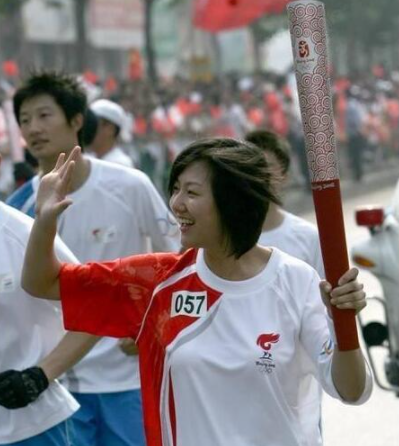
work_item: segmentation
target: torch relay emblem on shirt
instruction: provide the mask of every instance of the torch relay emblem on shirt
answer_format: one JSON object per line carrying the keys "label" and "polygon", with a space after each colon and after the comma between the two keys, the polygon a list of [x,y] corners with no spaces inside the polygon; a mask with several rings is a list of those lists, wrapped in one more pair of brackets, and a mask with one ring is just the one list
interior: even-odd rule
{"label": "torch relay emblem on shirt", "polygon": [[276,366],[272,355],[271,350],[274,344],[278,343],[279,339],[280,339],[280,335],[275,333],[269,333],[265,334],[260,334],[257,340],[257,344],[263,351],[263,353],[256,362],[256,365],[261,372],[270,374]]}

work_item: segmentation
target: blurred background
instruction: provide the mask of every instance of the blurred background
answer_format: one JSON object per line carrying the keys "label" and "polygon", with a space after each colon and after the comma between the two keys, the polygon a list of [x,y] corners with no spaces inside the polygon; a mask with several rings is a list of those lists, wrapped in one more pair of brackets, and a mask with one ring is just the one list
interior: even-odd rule
{"label": "blurred background", "polygon": [[[154,82],[165,80],[177,75],[196,81],[207,81],[211,78],[231,73],[241,74],[268,71],[278,74],[287,73],[291,63],[286,36],[287,22],[285,7],[288,2],[283,0],[263,0],[257,8],[256,1],[230,0],[214,1],[221,18],[207,16],[206,8],[212,9],[207,0],[0,0],[0,61],[14,61],[22,72],[33,66],[53,67],[81,73],[93,71],[98,80],[105,81],[109,75],[120,81],[133,80],[146,74]],[[399,67],[399,3],[395,0],[325,0],[332,45],[333,72],[337,75],[364,75],[378,64],[390,71]],[[234,16],[228,17],[229,9],[240,11],[242,25],[238,30],[232,30],[238,23]]]}
{"label": "blurred background", "polygon": [[[194,139],[206,136],[227,136],[241,138],[250,130],[268,129],[288,140],[291,147],[291,170],[284,198],[285,208],[314,222],[303,133],[298,104],[286,10],[288,0],[0,0],[0,150],[3,160],[0,172],[0,200],[35,174],[37,165],[27,150],[12,114],[12,91],[32,70],[55,69],[78,75],[86,90],[90,102],[100,98],[107,98],[120,104],[126,113],[126,122],[119,143],[136,167],[147,172],[163,196],[170,166],[178,152]],[[386,207],[390,206],[395,185],[399,176],[399,0],[324,0],[329,31],[330,71],[348,247],[367,235],[367,230],[356,225],[354,216],[358,205],[376,203]],[[376,387],[371,401],[361,408],[344,407],[328,398],[323,400],[325,446],[390,446],[399,444],[398,397]],[[370,276],[362,276],[369,295],[381,295],[379,284]]]}
{"label": "blurred background", "polygon": [[[0,0],[0,74],[3,90],[15,86],[30,70],[43,68],[58,69],[79,75],[87,90],[90,101],[100,97],[112,99],[122,105],[129,117],[122,144],[137,166],[146,171],[162,192],[169,164],[185,144],[201,136],[223,136],[242,137],[248,130],[267,128],[288,139],[291,144],[294,159],[290,185],[308,191],[306,159],[292,67],[292,57],[286,10],[288,0]],[[399,0],[325,0],[330,39],[331,73],[342,176],[359,183],[368,171],[382,168],[399,156]],[[364,141],[360,154],[351,152],[347,131],[349,101],[361,116],[361,131]],[[10,162],[21,156],[10,153],[4,119],[0,112],[0,150]],[[0,184],[0,193],[7,194],[13,186],[10,171],[5,163]]]}

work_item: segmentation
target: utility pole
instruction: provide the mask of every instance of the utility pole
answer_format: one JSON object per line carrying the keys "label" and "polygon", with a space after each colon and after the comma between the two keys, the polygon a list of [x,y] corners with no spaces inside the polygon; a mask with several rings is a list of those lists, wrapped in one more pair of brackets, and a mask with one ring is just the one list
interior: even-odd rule
{"label": "utility pole", "polygon": [[88,2],[87,0],[75,0],[75,16],[77,33],[76,50],[77,59],[76,62],[76,68],[78,72],[83,72],[87,67],[87,46],[86,23],[85,21]]}
{"label": "utility pole", "polygon": [[156,63],[156,58],[152,33],[152,19],[153,7],[155,3],[155,0],[142,0],[144,4],[144,15],[145,25],[144,29],[145,39],[145,48],[147,67],[147,74],[155,90],[157,90],[158,84],[158,75]]}

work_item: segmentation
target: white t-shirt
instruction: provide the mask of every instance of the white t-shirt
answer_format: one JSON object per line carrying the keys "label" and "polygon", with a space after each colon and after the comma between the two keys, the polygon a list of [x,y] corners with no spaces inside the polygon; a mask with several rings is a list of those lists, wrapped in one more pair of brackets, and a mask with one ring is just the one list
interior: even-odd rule
{"label": "white t-shirt", "polygon": [[[70,195],[74,203],[59,218],[58,231],[62,239],[81,262],[109,260],[134,254],[149,252],[149,241],[153,251],[177,251],[180,246],[180,236],[177,224],[150,180],[143,172],[90,158],[91,170],[89,177],[82,187]],[[95,346],[81,361],[66,373],[63,383],[71,392],[90,393],[116,392],[140,388],[137,356],[128,356],[119,349],[118,340],[111,338],[103,338]],[[40,180],[35,177],[33,185],[36,192]]]}
{"label": "white t-shirt", "polygon": [[114,147],[102,157],[100,158],[104,161],[105,161],[121,165],[127,167],[133,168],[134,166],[132,159],[120,148],[118,147]]}
{"label": "white t-shirt", "polygon": [[[60,306],[56,303],[31,297],[21,288],[20,279],[25,251],[33,220],[20,212],[0,202],[0,345],[0,372],[12,369],[21,370],[35,365],[55,348],[65,334]],[[51,383],[48,389],[42,393],[36,401],[24,408],[10,410],[0,406],[0,445],[23,440],[42,433],[71,416],[79,407],[77,403],[64,387],[56,381]],[[58,256],[64,261],[75,262],[76,260],[63,244],[57,239],[56,247]]]}
{"label": "white t-shirt", "polygon": [[[313,267],[318,273],[320,277],[324,277],[324,270],[317,228],[312,224],[301,218],[283,210],[284,219],[280,226],[274,229],[267,231],[263,231],[259,239],[259,244],[266,246],[273,246],[295,257],[304,261]],[[303,377],[300,390],[303,394],[301,400],[300,420],[303,428],[306,433],[310,445],[314,446],[323,444],[320,431],[321,407],[321,399],[322,391],[320,385],[315,378],[316,370],[309,362],[305,361],[302,366]]]}
{"label": "white t-shirt", "polygon": [[12,189],[14,183],[13,168],[13,162],[11,158],[3,155],[0,173],[0,194],[9,194]]}
{"label": "white t-shirt", "polygon": [[283,222],[277,227],[271,230],[262,232],[260,237],[258,243],[264,246],[275,247],[291,255],[304,261],[313,267],[318,273],[321,278],[324,278],[324,269],[318,233],[316,226],[309,222],[293,214],[286,211],[282,211],[284,215]]}
{"label": "white t-shirt", "polygon": [[[145,256],[134,256],[102,264],[80,265],[65,265],[60,273],[60,287],[65,324],[68,329],[91,332],[98,335],[134,336],[139,344],[144,414],[148,446],[188,445],[237,446],[312,446],[300,423],[302,374],[299,365],[301,360],[309,362],[317,369],[318,379],[324,390],[334,397],[340,399],[332,379],[333,328],[321,300],[318,275],[309,265],[274,248],[266,267],[254,277],[241,281],[228,281],[216,276],[206,265],[202,248],[197,251],[192,249],[179,256],[170,254],[149,254]],[[368,368],[365,389],[357,404],[361,404],[370,396],[372,388],[371,374]]]}

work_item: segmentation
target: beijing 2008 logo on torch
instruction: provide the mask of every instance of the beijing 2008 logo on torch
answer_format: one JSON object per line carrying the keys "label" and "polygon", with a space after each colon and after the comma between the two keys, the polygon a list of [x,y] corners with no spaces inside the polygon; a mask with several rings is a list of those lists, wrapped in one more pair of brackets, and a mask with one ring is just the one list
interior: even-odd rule
{"label": "beijing 2008 logo on torch", "polygon": [[271,351],[273,344],[279,343],[280,335],[275,333],[267,333],[259,335],[257,341],[257,345],[263,350],[263,354],[255,363],[259,370],[263,373],[270,374],[276,366]]}
{"label": "beijing 2008 logo on torch", "polygon": [[300,58],[306,58],[310,56],[310,49],[309,45],[305,40],[301,40],[298,44],[298,53]]}
{"label": "beijing 2008 logo on torch", "polygon": [[294,45],[295,52],[296,64],[298,71],[303,74],[308,73],[312,73],[314,69],[317,65],[318,57],[317,53],[311,40],[302,37],[298,39]]}

